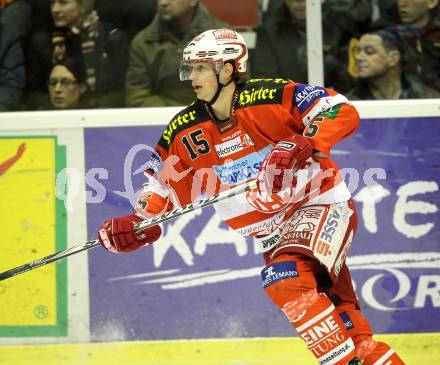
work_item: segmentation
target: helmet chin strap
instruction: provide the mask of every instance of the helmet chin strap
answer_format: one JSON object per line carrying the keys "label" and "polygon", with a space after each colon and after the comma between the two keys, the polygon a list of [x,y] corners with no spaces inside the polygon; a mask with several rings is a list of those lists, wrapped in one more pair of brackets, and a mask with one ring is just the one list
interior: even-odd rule
{"label": "helmet chin strap", "polygon": [[221,84],[219,78],[219,74],[216,74],[217,84],[217,90],[215,94],[212,99],[208,102],[206,103],[210,106],[212,106],[217,100],[223,88],[231,83],[234,79],[232,76],[230,80],[225,84]]}

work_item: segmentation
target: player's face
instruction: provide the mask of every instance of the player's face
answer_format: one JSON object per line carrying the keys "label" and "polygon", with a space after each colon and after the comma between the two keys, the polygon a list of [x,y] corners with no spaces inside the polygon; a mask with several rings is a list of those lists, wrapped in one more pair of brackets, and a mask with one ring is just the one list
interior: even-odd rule
{"label": "player's face", "polygon": [[438,0],[398,0],[398,5],[400,17],[403,24],[423,25],[429,21],[429,10],[437,4]]}
{"label": "player's face", "polygon": [[52,70],[49,80],[49,96],[52,106],[56,109],[61,109],[74,108],[78,105],[81,95],[85,90],[85,86],[78,84],[74,76],[65,66],[57,65]]}
{"label": "player's face", "polygon": [[56,27],[65,27],[73,25],[81,18],[82,13],[82,9],[81,5],[78,0],[51,0],[51,11],[53,20]]}
{"label": "player's face", "polygon": [[371,34],[366,34],[360,38],[358,46],[355,52],[355,58],[360,78],[370,78],[385,75],[388,69],[387,53],[382,44],[382,40],[380,36]]}
{"label": "player's face", "polygon": [[195,63],[192,67],[190,78],[192,82],[192,86],[194,91],[196,95],[199,100],[210,101],[215,94],[217,87],[217,79],[212,64],[205,62],[201,62],[199,63]]}
{"label": "player's face", "polygon": [[157,12],[161,20],[166,21],[170,21],[181,18],[188,13],[191,9],[199,1],[193,0],[158,0],[157,5]]}

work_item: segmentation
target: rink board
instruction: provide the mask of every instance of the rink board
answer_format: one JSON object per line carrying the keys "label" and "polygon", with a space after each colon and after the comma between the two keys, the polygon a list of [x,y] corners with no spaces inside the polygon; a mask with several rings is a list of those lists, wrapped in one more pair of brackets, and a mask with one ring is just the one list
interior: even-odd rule
{"label": "rink board", "polygon": [[[4,345],[32,343],[96,343],[78,347],[68,345],[66,349],[84,354],[102,347],[95,342],[121,341],[125,349],[148,343],[158,355],[161,345],[187,340],[211,338],[216,339],[243,338],[244,343],[263,336],[272,344],[273,338],[294,337],[294,332],[280,311],[270,303],[261,287],[262,261],[251,240],[239,237],[222,224],[210,207],[165,224],[163,239],[152,246],[128,255],[112,255],[98,248],[57,263],[0,283],[0,300],[15,287],[45,282],[45,297],[52,307],[57,296],[56,326],[54,310],[36,311],[38,315],[48,313],[45,326],[36,318],[26,316],[22,313],[36,306],[22,306],[38,296],[15,295],[21,305],[10,306],[0,312],[0,321],[8,324],[0,329],[0,342]],[[360,112],[363,117],[360,128],[354,136],[335,147],[332,154],[340,166],[355,169],[359,174],[359,184],[352,190],[359,209],[360,225],[348,262],[365,314],[378,334],[415,334],[404,338],[416,344],[409,356],[432,356],[425,340],[417,342],[418,333],[439,333],[440,281],[439,185],[440,179],[438,137],[440,133],[439,105],[431,103],[435,110],[408,101],[397,107],[382,102]],[[73,169],[79,179],[68,189],[69,199],[55,202],[68,212],[64,230],[54,229],[53,234],[62,235],[55,242],[62,243],[65,235],[70,246],[95,238],[97,228],[106,217],[124,214],[131,209],[130,201],[143,180],[142,167],[148,157],[148,146],[153,146],[165,124],[178,110],[152,108],[147,110],[77,111],[65,112],[19,113],[4,118],[1,114],[0,134],[18,139],[28,135],[55,137],[65,150],[66,167]],[[0,253],[4,269],[42,256],[40,250],[34,255],[11,244],[14,254]],[[57,281],[57,289],[67,290],[67,301],[54,292],[54,277],[64,271],[66,278]],[[383,168],[388,176],[366,175],[370,167]],[[20,199],[22,190],[13,184],[2,197],[12,193]],[[67,246],[65,237],[63,246],[54,246],[48,239],[48,254]],[[364,180],[373,177],[379,183],[372,189]],[[25,180],[33,173],[32,168],[20,171]],[[38,210],[38,219],[45,217],[51,210]],[[411,116],[411,109],[427,115],[423,117]],[[11,151],[0,150],[1,159],[7,158]],[[301,349],[303,344],[295,337],[294,341]],[[384,118],[372,115],[372,109]],[[2,354],[9,348],[1,347]]]}
{"label": "rink board", "polygon": [[[50,365],[195,365],[262,365],[273,364],[296,365],[315,365],[316,361],[306,349],[303,342],[297,338],[257,338],[249,339],[176,341],[137,342],[61,345],[19,346],[6,346],[0,347],[0,364],[5,365],[25,365],[34,364],[37,358],[39,364]],[[437,364],[440,358],[440,334],[429,334],[405,335],[380,335],[376,339],[385,341],[393,347],[405,361],[407,365]]]}
{"label": "rink board", "polygon": [[[131,254],[115,255],[98,249],[89,253],[91,339],[97,341],[116,340],[150,340],[239,337],[283,337],[291,335],[292,329],[281,312],[267,298],[261,286],[260,270],[264,267],[261,255],[255,252],[252,239],[238,236],[222,223],[212,208],[208,207],[165,224],[163,237],[153,245]],[[364,306],[363,310],[376,333],[407,333],[438,332],[440,324],[438,309],[440,305],[440,217],[438,210],[440,203],[440,170],[438,166],[439,149],[437,139],[440,134],[440,118],[395,118],[363,120],[355,135],[334,147],[332,154],[337,163],[345,169],[347,182],[357,203],[360,223],[348,260],[357,292]],[[94,237],[96,229],[106,217],[122,215],[131,210],[130,201],[144,180],[142,172],[151,149],[162,132],[162,126],[143,127],[87,128],[85,134],[86,170],[103,169],[106,173],[97,174],[87,188],[96,197],[103,191],[100,202],[89,203],[87,207],[89,239]]]}
{"label": "rink board", "polygon": [[[14,163],[8,169],[4,168],[0,177],[0,194],[1,198],[0,225],[2,233],[2,249],[0,255],[0,271],[15,267],[27,261],[35,260],[41,257],[66,248],[66,216],[62,202],[56,198],[56,190],[55,185],[57,173],[65,166],[65,148],[58,145],[56,136],[19,136],[15,137],[0,137],[0,166],[13,157]],[[66,262],[60,262],[56,265],[50,265],[24,276],[20,280],[0,282],[0,327],[0,336],[41,336],[64,335],[67,331],[67,312],[66,291],[67,285]],[[14,159],[17,149],[22,143],[26,148],[22,156]]]}

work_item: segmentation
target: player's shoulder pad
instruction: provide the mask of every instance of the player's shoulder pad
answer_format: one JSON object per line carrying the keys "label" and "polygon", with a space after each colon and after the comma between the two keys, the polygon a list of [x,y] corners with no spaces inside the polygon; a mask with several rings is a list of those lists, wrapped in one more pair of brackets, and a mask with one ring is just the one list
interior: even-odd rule
{"label": "player's shoulder pad", "polygon": [[237,101],[237,108],[243,108],[255,105],[268,104],[281,104],[282,102],[283,94],[285,86],[291,82],[291,81],[279,78],[267,78],[263,79],[251,79],[245,83],[243,85]]}
{"label": "player's shoulder pad", "polygon": [[209,119],[209,116],[206,110],[203,106],[200,101],[196,100],[196,101],[175,115],[168,124],[166,128],[163,132],[158,144],[166,150],[168,150],[173,141],[178,134],[184,130]]}

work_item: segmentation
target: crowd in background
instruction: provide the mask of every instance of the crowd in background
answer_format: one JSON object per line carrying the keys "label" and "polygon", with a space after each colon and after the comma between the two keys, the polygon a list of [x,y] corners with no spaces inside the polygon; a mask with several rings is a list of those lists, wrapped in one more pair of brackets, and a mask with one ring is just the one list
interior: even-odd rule
{"label": "crowd in background", "polygon": [[[0,111],[161,106],[186,105],[195,98],[190,83],[180,83],[179,78],[179,59],[183,48],[196,35],[208,29],[230,27],[229,19],[218,19],[211,15],[203,0],[40,0],[0,0]],[[387,99],[440,98],[440,11],[439,0],[322,0],[322,16],[325,86],[333,88],[354,100]],[[303,83],[307,82],[306,0],[269,0],[259,16],[260,21],[251,30],[256,32],[256,44],[250,51],[249,69],[251,77],[280,77]],[[255,0],[255,7],[261,3]]]}

